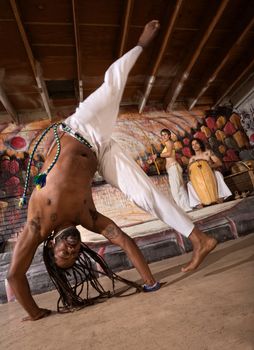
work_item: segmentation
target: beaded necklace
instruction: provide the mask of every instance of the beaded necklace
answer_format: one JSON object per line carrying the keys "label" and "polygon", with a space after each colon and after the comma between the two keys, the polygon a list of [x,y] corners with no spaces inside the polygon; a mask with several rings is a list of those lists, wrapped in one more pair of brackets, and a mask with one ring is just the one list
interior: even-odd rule
{"label": "beaded necklace", "polygon": [[31,154],[30,155],[28,164],[27,169],[24,189],[22,197],[20,198],[19,205],[22,208],[27,202],[27,193],[30,176],[31,168],[32,163],[34,155],[40,143],[47,133],[53,128],[54,136],[57,145],[57,149],[56,154],[53,160],[47,169],[42,173],[40,173],[34,177],[34,182],[37,189],[40,189],[46,185],[46,179],[48,174],[53,167],[56,163],[58,159],[60,154],[61,148],[60,140],[57,132],[57,128],[61,125],[63,131],[68,133],[74,137],[86,146],[91,149],[92,147],[90,143],[84,138],[80,135],[72,130],[69,126],[64,123],[60,122],[61,123],[55,123],[51,125],[46,129],[44,131],[36,143]]}
{"label": "beaded necklace", "polygon": [[80,142],[87,146],[87,147],[91,149],[92,147],[92,145],[83,137],[78,133],[73,131],[69,126],[64,123],[61,123],[62,129],[65,132],[69,134],[75,138]]}

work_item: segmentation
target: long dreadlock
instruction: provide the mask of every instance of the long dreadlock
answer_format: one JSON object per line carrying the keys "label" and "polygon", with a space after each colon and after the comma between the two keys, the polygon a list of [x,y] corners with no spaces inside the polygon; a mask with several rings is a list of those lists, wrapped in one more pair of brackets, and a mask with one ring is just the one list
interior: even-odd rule
{"label": "long dreadlock", "polygon": [[[136,292],[143,291],[142,287],[136,283],[123,278],[113,272],[102,257],[92,250],[85,244],[81,243],[80,253],[75,263],[71,268],[67,269],[60,268],[56,265],[52,248],[48,246],[52,238],[51,236],[44,242],[43,256],[46,268],[50,277],[54,284],[60,295],[57,304],[57,312],[69,312],[77,310],[89,305],[94,304],[96,300],[104,298],[109,298],[115,295],[115,281],[117,280],[124,283],[129,286],[136,288]],[[106,291],[98,279],[99,274],[106,276],[112,281],[112,286],[113,292]],[[98,293],[98,296],[94,297],[89,297],[89,289],[91,285]],[[81,296],[86,282],[86,297]],[[96,267],[98,263],[102,271],[99,271]]]}

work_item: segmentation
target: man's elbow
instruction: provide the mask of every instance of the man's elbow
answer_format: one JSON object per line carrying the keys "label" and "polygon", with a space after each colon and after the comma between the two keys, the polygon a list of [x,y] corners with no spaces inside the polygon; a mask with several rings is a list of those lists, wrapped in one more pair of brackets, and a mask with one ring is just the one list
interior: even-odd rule
{"label": "man's elbow", "polygon": [[15,271],[11,269],[10,269],[7,274],[6,278],[9,284],[11,285],[13,284],[19,279],[20,275],[18,272],[19,271]]}
{"label": "man's elbow", "polygon": [[15,274],[13,273],[9,270],[7,273],[7,274],[6,278],[9,284],[11,284],[14,279],[15,281]]}

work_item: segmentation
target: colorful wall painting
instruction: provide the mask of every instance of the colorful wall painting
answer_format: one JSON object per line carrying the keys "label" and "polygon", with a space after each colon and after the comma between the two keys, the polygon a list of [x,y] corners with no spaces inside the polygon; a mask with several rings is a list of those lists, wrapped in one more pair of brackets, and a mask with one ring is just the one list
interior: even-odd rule
{"label": "colorful wall painting", "polygon": [[[188,162],[191,155],[189,146],[192,137],[197,137],[203,140],[223,161],[225,174],[230,171],[231,166],[239,161],[241,152],[252,149],[251,145],[245,131],[242,126],[241,116],[231,110],[223,108],[206,114],[202,111],[189,112],[183,111],[168,113],[154,110],[140,115],[135,111],[121,113],[117,122],[113,135],[114,139],[129,153],[148,175],[155,175],[159,173],[165,177],[165,165],[164,161],[159,161],[156,167],[150,160],[152,153],[159,152],[163,149],[160,139],[160,130],[167,127],[171,131],[178,162],[182,165],[186,177]],[[0,235],[10,236],[20,231],[25,219],[25,212],[20,211],[17,205],[18,199],[23,192],[29,154],[44,129],[50,124],[47,120],[28,124],[24,126],[6,125],[0,125],[0,218],[1,222]],[[32,164],[31,170],[30,189],[33,189],[33,178],[40,170],[48,150],[53,140],[53,135],[50,131],[40,145]],[[94,185],[104,184],[102,177],[97,173],[94,179]],[[99,187],[93,187],[94,193],[99,192]],[[119,219],[120,223],[127,221]]]}

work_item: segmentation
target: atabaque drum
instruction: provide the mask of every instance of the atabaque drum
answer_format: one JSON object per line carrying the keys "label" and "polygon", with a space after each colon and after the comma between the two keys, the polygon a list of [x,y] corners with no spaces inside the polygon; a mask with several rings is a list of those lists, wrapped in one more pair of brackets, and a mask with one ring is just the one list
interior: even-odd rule
{"label": "atabaque drum", "polygon": [[218,201],[218,196],[217,183],[216,178],[212,169],[206,160],[196,160],[190,164],[188,168],[189,176],[191,182],[202,204],[207,205],[214,203]]}
{"label": "atabaque drum", "polygon": [[239,161],[234,164],[231,168],[231,173],[234,174],[249,171],[254,169],[254,160],[247,160],[245,161]]}

